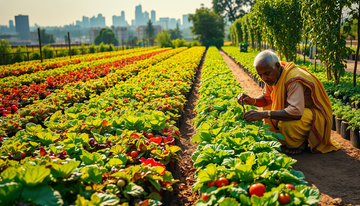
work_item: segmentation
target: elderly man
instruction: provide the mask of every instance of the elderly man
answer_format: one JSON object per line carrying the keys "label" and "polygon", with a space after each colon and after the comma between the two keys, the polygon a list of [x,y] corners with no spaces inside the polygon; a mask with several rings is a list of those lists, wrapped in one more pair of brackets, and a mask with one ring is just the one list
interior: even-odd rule
{"label": "elderly man", "polygon": [[259,76],[266,84],[263,94],[255,98],[253,98],[245,94],[238,94],[238,103],[242,105],[242,100],[245,104],[263,107],[263,111],[250,110],[244,114],[244,119],[249,122],[263,119],[272,126],[271,131],[280,133],[285,137],[285,141],[280,140],[281,143],[287,147],[283,151],[288,154],[295,155],[303,153],[309,142],[311,152],[316,153],[326,153],[332,151],[340,150],[339,144],[331,138],[332,116],[332,109],[329,99],[321,82],[313,75],[305,69],[297,66],[293,63],[280,62],[276,54],[268,49],[256,55],[254,65]]}

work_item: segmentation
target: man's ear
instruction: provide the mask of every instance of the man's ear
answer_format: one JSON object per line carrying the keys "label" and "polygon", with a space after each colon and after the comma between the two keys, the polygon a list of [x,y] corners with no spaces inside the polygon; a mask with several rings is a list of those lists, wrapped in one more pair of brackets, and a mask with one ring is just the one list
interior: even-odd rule
{"label": "man's ear", "polygon": [[275,65],[275,69],[277,69],[281,67],[280,63],[278,62],[276,62]]}

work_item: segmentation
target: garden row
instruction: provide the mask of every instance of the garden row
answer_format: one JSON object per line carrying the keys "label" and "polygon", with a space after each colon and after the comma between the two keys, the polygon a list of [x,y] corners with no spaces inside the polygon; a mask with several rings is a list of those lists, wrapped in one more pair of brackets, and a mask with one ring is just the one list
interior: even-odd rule
{"label": "garden row", "polygon": [[[4,88],[1,88],[0,100],[14,101],[18,102],[22,105],[31,103],[35,100],[43,99],[56,89],[62,89],[64,85],[68,84],[68,83],[81,81],[85,82],[91,79],[95,79],[103,77],[115,71],[113,68],[119,69],[134,62],[145,59],[166,51],[169,49],[159,49],[153,50],[116,57],[81,64],[73,65],[46,71],[40,71],[32,74],[28,74],[17,77],[8,84],[3,84]],[[7,114],[5,112],[0,110],[3,114]]]}
{"label": "garden row", "polygon": [[52,69],[59,68],[67,65],[76,64],[83,62],[92,61],[100,59],[109,58],[121,55],[129,54],[131,53],[149,50],[149,48],[145,49],[137,50],[133,49],[119,52],[108,52],[76,56],[76,58],[71,60],[67,57],[62,57],[46,60],[46,62],[41,62],[38,60],[33,60],[35,61],[17,63],[9,65],[4,66],[0,66],[0,78],[12,76],[19,76],[24,74],[28,74],[40,71]]}
{"label": "garden row", "polygon": [[[201,86],[199,90],[200,96],[196,109],[197,115],[194,121],[198,131],[191,141],[199,143],[197,150],[192,155],[194,166],[198,170],[195,174],[196,182],[193,187],[193,191],[200,190],[201,198],[195,205],[218,205],[222,206],[229,205],[252,205],[256,206],[271,205],[315,205],[320,199],[318,189],[306,186],[303,173],[293,170],[291,165],[297,161],[279,152],[281,144],[278,139],[283,139],[282,135],[268,131],[269,125],[263,125],[262,121],[249,123],[242,119],[244,113],[242,107],[238,105],[236,98],[239,93],[243,91],[216,48],[209,47],[202,71]],[[247,105],[245,110],[256,109]]]}
{"label": "garden row", "polygon": [[[352,82],[352,74],[347,71],[341,79],[339,85],[332,81],[327,81],[325,67],[317,66],[316,72],[313,64],[309,62],[303,65],[303,61],[297,61],[295,64],[306,69],[317,77],[322,83],[330,98],[333,111],[333,131],[334,129],[346,139],[350,140],[355,147],[360,148],[360,136],[359,132],[360,126],[360,86],[353,87]],[[261,80],[257,73],[255,68],[253,65],[253,60],[258,52],[253,51],[246,53],[240,53],[237,47],[221,47],[234,61],[238,63],[241,68],[251,76],[254,80],[258,82],[260,86],[264,87],[266,85]],[[360,82],[360,77],[358,74],[357,78]],[[336,128],[336,122],[338,122],[338,128]]]}
{"label": "garden row", "polygon": [[112,87],[120,82],[125,80],[130,77],[137,74],[141,70],[153,65],[178,53],[185,50],[187,48],[181,48],[173,50],[167,51],[144,60],[136,62],[136,64],[128,65],[122,68],[112,67],[113,72],[102,78],[89,80],[85,82],[81,81],[74,83],[69,83],[62,88],[64,89],[56,90],[52,93],[42,100],[36,101],[32,104],[17,110],[14,114],[7,114],[0,123],[0,136],[11,136],[19,130],[24,128],[24,127],[28,122],[41,123],[49,116],[58,111],[62,110],[72,104],[81,102],[90,98],[94,94],[99,94],[107,89]]}
{"label": "garden row", "polygon": [[[98,95],[93,95],[90,100],[83,103],[79,103],[65,109],[64,114],[60,111],[53,114],[45,124],[47,128],[31,123],[27,124],[26,130],[19,131],[16,135],[10,138],[5,138],[0,149],[1,158],[0,163],[0,204],[5,205],[19,204],[58,205],[161,205],[163,191],[172,191],[172,186],[176,181],[165,167],[169,163],[174,163],[178,157],[175,153],[181,149],[174,145],[174,141],[180,134],[178,129],[174,125],[172,114],[178,116],[183,109],[185,98],[184,94],[188,92],[192,84],[205,49],[204,47],[196,47],[180,53],[166,60],[139,70],[138,75],[129,77],[126,81],[121,82]],[[162,101],[161,105],[156,104]]]}

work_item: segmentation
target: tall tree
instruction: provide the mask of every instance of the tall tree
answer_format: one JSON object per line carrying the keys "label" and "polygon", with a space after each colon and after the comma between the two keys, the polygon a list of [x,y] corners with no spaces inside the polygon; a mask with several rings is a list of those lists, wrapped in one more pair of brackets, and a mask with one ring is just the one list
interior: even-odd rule
{"label": "tall tree", "polygon": [[191,27],[190,28],[192,33],[197,36],[198,40],[204,45],[207,45],[207,41],[208,42],[212,41],[212,39],[223,39],[225,34],[224,32],[225,30],[225,23],[226,25],[224,18],[217,14],[209,8],[207,8],[202,5],[202,7],[198,9],[196,9],[196,13],[194,14],[190,14],[188,18],[188,20],[193,22],[193,26]]}
{"label": "tall tree", "polygon": [[45,29],[41,29],[40,31],[40,35],[42,44],[55,43],[55,38],[54,40],[53,34],[49,34],[45,32]]}
{"label": "tall tree", "polygon": [[151,39],[153,39],[155,31],[155,29],[150,19],[147,23],[147,25],[145,29],[145,34],[146,38]]}
{"label": "tall tree", "polygon": [[246,13],[244,9],[245,7],[249,6],[251,7],[255,2],[255,0],[214,0],[212,1],[214,12],[221,15],[221,16],[226,17],[229,21],[233,22],[237,19],[243,17]]}
{"label": "tall tree", "polygon": [[119,42],[116,37],[114,32],[110,29],[106,28],[102,28],[95,37],[94,42],[97,46],[98,45],[102,42],[106,44],[109,44],[109,35],[111,39],[111,44],[118,46],[119,44]]}
{"label": "tall tree", "polygon": [[177,23],[176,29],[170,29],[169,32],[170,36],[171,35],[170,39],[171,37],[171,40],[180,39],[184,38],[183,37],[181,33],[182,33],[180,30],[179,26]]}

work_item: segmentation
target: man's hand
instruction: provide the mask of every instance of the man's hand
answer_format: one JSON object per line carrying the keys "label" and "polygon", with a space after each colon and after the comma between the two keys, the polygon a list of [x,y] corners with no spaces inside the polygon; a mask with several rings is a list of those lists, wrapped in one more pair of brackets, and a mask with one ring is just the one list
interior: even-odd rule
{"label": "man's hand", "polygon": [[237,97],[237,102],[241,105],[243,101],[245,104],[252,105],[254,103],[254,99],[247,95],[248,94],[240,93]]}
{"label": "man's hand", "polygon": [[251,111],[246,112],[243,117],[243,119],[247,121],[248,122],[256,121],[261,120],[264,118],[266,118],[266,113],[264,112],[260,112],[253,110],[249,110]]}

